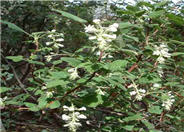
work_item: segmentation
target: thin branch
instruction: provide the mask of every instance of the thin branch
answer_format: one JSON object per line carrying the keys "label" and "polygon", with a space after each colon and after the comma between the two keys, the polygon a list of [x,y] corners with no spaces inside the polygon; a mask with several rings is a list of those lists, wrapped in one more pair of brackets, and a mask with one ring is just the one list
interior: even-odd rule
{"label": "thin branch", "polygon": [[15,78],[19,84],[19,85],[23,90],[25,93],[29,94],[31,98],[35,101],[36,101],[36,98],[31,95],[26,89],[23,83],[22,83],[18,77],[18,76],[14,68],[8,61],[4,56],[5,55],[1,54],[2,57],[8,65],[9,65],[13,72]]}

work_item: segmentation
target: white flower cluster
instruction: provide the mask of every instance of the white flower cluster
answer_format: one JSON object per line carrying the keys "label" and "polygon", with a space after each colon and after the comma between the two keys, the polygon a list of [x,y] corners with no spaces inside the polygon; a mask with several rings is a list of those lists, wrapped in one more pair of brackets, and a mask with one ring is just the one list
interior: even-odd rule
{"label": "white flower cluster", "polygon": [[160,77],[163,77],[164,72],[163,71],[162,67],[160,66],[157,67],[157,72]]}
{"label": "white flower cluster", "polygon": [[154,83],[152,88],[151,86],[152,91],[153,90],[155,90],[161,87],[161,84],[157,83]]}
{"label": "white flower cluster", "polygon": [[79,113],[79,111],[86,111],[86,108],[85,107],[77,108],[72,104],[70,107],[64,105],[63,107],[64,111],[68,111],[69,113],[68,115],[64,114],[62,115],[62,119],[67,123],[63,126],[66,127],[68,127],[71,132],[76,132],[76,131],[78,128],[79,127],[83,125],[78,121],[81,119],[86,119],[88,118],[84,115]]}
{"label": "white flower cluster", "polygon": [[171,93],[171,92],[172,91],[168,92],[167,96],[169,96],[169,98],[164,100],[163,101],[162,106],[164,106],[166,110],[170,110],[172,105],[173,105],[174,101],[175,101],[174,97]]}
{"label": "white flower cluster", "polygon": [[113,33],[116,32],[119,25],[118,23],[115,23],[111,25],[108,27],[104,27],[100,24],[102,23],[99,19],[95,19],[92,21],[96,24],[94,25],[87,25],[89,26],[85,27],[85,31],[86,33],[90,33],[94,35],[90,35],[89,40],[97,40],[98,44],[98,48],[102,51],[109,49],[110,47],[109,43],[113,41],[112,40],[116,39],[116,34]]}
{"label": "white flower cluster", "polygon": [[167,58],[171,57],[171,54],[167,52],[169,51],[169,50],[167,45],[165,44],[161,44],[160,46],[156,46],[155,44],[154,48],[155,46],[155,52],[154,50],[153,55],[155,55],[159,56],[157,59],[157,61],[161,64],[163,64],[165,62],[165,58]]}
{"label": "white flower cluster", "polygon": [[67,71],[72,74],[70,74],[70,79],[72,80],[76,80],[74,79],[81,77],[78,75],[77,68],[72,68]]}
{"label": "white flower cluster", "polygon": [[59,43],[63,41],[64,41],[63,36],[63,34],[61,33],[57,33],[55,29],[51,31],[50,30],[48,37],[49,38],[52,40],[48,42],[46,42],[46,45],[50,46],[48,45],[54,45],[52,46],[56,48],[63,47],[65,46]]}
{"label": "white flower cluster", "polygon": [[146,94],[146,90],[144,89],[138,89],[137,86],[138,85],[132,84],[128,87],[130,88],[131,87],[136,88],[128,94],[132,95],[131,96],[137,95],[135,96],[136,100],[141,101],[144,96],[145,98]]}

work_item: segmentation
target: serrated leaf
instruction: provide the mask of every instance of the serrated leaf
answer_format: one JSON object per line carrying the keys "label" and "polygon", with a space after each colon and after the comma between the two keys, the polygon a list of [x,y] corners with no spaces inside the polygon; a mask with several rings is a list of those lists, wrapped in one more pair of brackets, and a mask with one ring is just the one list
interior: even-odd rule
{"label": "serrated leaf", "polygon": [[128,131],[132,131],[134,127],[133,125],[127,125],[123,127],[124,129]]}
{"label": "serrated leaf", "polygon": [[61,104],[60,103],[57,99],[56,101],[51,102],[51,104],[49,104],[49,108],[52,109],[54,109],[60,107]]}
{"label": "serrated leaf", "polygon": [[83,102],[87,105],[89,106],[87,107],[94,107],[92,108],[96,107],[104,102],[101,95],[95,93],[93,94],[88,95],[83,98]]}
{"label": "serrated leaf", "polygon": [[15,62],[18,62],[24,60],[23,57],[24,56],[8,56],[5,58],[10,59]]}
{"label": "serrated leaf", "polygon": [[40,110],[38,106],[35,104],[27,102],[24,103],[30,110],[35,112]]}
{"label": "serrated leaf", "polygon": [[141,114],[135,114],[137,115],[130,116],[123,119],[125,122],[136,120],[139,120],[143,118]]}
{"label": "serrated leaf", "polygon": [[62,57],[61,60],[67,62],[72,66],[76,67],[77,66],[81,63],[81,61],[76,59],[77,58],[64,57]]}
{"label": "serrated leaf", "polygon": [[0,87],[0,94],[5,92],[10,91],[13,89],[5,87]]}
{"label": "serrated leaf", "polygon": [[164,14],[165,11],[164,10],[161,10],[157,11],[153,11],[149,13],[148,14],[149,17],[153,18],[157,18]]}
{"label": "serrated leaf", "polygon": [[46,65],[43,63],[38,61],[28,60],[29,63],[33,64],[42,65]]}
{"label": "serrated leaf", "polygon": [[55,87],[61,85],[66,85],[66,82],[62,80],[52,80],[46,83],[48,84],[47,85],[46,84],[47,88]]}
{"label": "serrated leaf", "polygon": [[182,52],[175,52],[171,54],[173,55],[171,56],[175,56],[184,55],[184,53]]}
{"label": "serrated leaf", "polygon": [[111,62],[113,63],[108,63],[104,66],[107,67],[108,70],[114,71],[121,70],[127,66],[128,61],[124,60],[117,60],[115,61]]}
{"label": "serrated leaf", "polygon": [[154,129],[154,125],[149,122],[146,120],[141,120],[141,121],[149,130]]}
{"label": "serrated leaf", "polygon": [[51,9],[54,11],[60,13],[64,16],[75,21],[82,23],[86,23],[87,21],[83,19],[82,19],[79,17],[67,12],[55,9]]}
{"label": "serrated leaf", "polygon": [[30,34],[26,32],[22,29],[16,25],[12,23],[2,20],[0,20],[1,23],[9,25],[8,26],[8,27],[17,31],[22,32],[30,36],[32,36]]}
{"label": "serrated leaf", "polygon": [[147,110],[150,111],[148,112],[155,114],[161,114],[162,110],[161,108],[160,110],[160,106],[153,106]]}

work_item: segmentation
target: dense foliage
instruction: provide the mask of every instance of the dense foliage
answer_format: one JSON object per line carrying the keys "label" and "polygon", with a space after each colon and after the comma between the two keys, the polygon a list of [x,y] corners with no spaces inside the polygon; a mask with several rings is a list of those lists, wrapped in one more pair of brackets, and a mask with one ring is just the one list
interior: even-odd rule
{"label": "dense foliage", "polygon": [[94,132],[98,131],[107,132],[118,132],[129,131],[142,132],[146,131],[153,132],[178,132],[183,130],[184,112],[184,2],[181,1],[176,4],[170,1],[159,1],[155,0],[150,2],[140,1],[133,5],[120,0],[115,2],[106,2],[86,1],[82,2],[40,1],[5,1],[1,2],[1,26],[2,30],[1,39],[1,87],[0,91],[1,95],[0,101],[1,117],[4,127],[9,131],[36,131],[40,132],[77,131]]}

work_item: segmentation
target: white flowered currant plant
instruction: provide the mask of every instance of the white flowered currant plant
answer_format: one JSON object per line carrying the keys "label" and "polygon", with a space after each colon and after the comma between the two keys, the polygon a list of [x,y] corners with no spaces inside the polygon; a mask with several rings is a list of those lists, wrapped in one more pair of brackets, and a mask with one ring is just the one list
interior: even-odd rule
{"label": "white flowered currant plant", "polygon": [[85,107],[77,108],[73,105],[73,104],[69,107],[65,105],[63,106],[63,110],[64,112],[68,112],[68,114],[64,114],[62,115],[62,119],[64,120],[66,124],[62,126],[67,127],[68,127],[71,132],[76,132],[78,128],[82,126],[82,124],[80,122],[81,119],[87,119],[87,117],[83,114],[79,113],[82,111],[86,111],[86,108]]}

